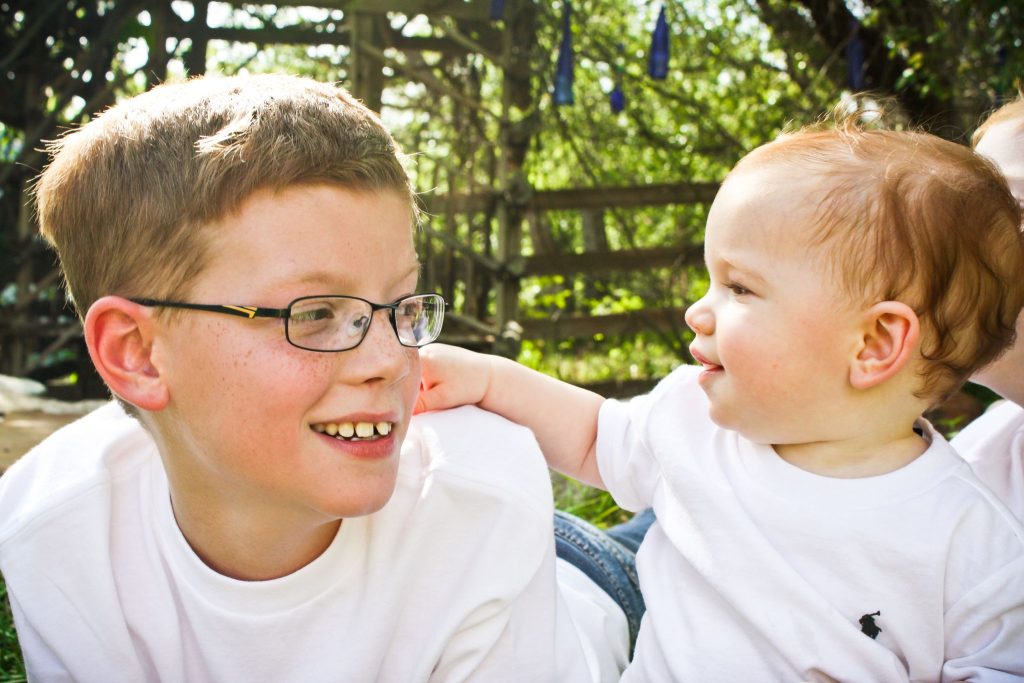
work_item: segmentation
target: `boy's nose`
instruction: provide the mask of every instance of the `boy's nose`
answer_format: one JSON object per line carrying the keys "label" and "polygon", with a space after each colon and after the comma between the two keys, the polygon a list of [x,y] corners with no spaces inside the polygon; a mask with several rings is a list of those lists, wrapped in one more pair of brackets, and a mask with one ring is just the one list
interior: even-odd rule
{"label": "boy's nose", "polygon": [[714,318],[705,296],[695,302],[686,310],[684,318],[686,323],[694,333],[706,336],[711,335],[714,330]]}
{"label": "boy's nose", "polygon": [[410,370],[410,350],[400,344],[390,319],[390,310],[382,309],[374,312],[366,336],[358,347],[346,353],[355,355],[357,359],[355,365],[362,376],[362,381],[373,381],[377,380],[389,383],[402,379]]}

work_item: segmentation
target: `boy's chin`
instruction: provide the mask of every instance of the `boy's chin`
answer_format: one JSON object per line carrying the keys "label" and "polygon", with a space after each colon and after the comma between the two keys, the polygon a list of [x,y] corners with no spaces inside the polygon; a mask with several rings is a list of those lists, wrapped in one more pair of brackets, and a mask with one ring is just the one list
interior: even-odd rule
{"label": "boy's chin", "polygon": [[391,477],[389,482],[380,481],[374,482],[367,482],[357,493],[345,495],[333,503],[326,506],[328,514],[339,519],[367,516],[378,512],[388,504],[393,496],[396,488],[396,477]]}

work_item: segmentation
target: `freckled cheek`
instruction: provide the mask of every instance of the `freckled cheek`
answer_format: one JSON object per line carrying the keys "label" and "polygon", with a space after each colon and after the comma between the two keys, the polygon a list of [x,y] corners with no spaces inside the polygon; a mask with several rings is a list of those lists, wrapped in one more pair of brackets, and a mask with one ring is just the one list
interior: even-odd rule
{"label": "freckled cheek", "polygon": [[259,412],[264,415],[273,411],[305,411],[325,392],[330,384],[330,370],[326,356],[301,351],[292,347],[278,348],[265,344],[239,348],[232,359],[223,369],[224,386],[229,387],[232,398],[240,404],[260,406]]}

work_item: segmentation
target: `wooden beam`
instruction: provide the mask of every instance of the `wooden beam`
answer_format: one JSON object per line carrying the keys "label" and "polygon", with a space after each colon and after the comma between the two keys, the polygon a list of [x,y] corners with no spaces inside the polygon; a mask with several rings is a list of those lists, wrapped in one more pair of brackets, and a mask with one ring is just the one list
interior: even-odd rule
{"label": "wooden beam", "polygon": [[541,210],[589,209],[614,208],[630,206],[652,206],[712,202],[719,187],[719,183],[706,183],[684,182],[680,183],[654,184],[630,187],[602,187],[544,191],[535,193],[530,203],[530,208]]}
{"label": "wooden beam", "polygon": [[537,319],[523,319],[518,321],[522,327],[524,339],[561,339],[591,337],[599,334],[612,335],[629,334],[652,328],[672,330],[684,327],[684,308],[652,308],[627,313],[598,316],[570,316],[561,318]]}
{"label": "wooden beam", "polygon": [[[623,207],[657,206],[677,204],[711,203],[718,191],[719,183],[689,182],[619,187],[599,187],[558,190],[535,191],[527,198],[526,210],[562,210],[607,209]],[[434,197],[422,196],[428,211],[432,213],[443,213],[449,210],[458,213],[472,213],[487,211],[497,199],[496,194],[491,192]]]}
{"label": "wooden beam", "polygon": [[[352,0],[275,0],[272,4],[276,7],[312,7],[328,9],[348,10],[354,4]],[[253,4],[252,0],[220,0],[225,4],[238,8],[245,8]]]}
{"label": "wooden beam", "polygon": [[339,27],[334,31],[330,32],[298,27],[252,29],[221,27],[190,27],[188,23],[180,22],[175,25],[171,34],[179,38],[197,36],[206,40],[222,40],[230,42],[251,43],[259,45],[278,44],[322,45],[348,45],[350,41],[349,30],[344,27]]}
{"label": "wooden beam", "polygon": [[446,37],[414,36],[405,36],[396,31],[391,31],[388,43],[395,48],[406,52],[410,51],[423,52],[435,52],[447,54],[460,55],[470,54],[470,49],[452,38]]}
{"label": "wooden beam", "polygon": [[336,4],[345,4],[350,11],[383,13],[394,12],[410,15],[442,16],[451,17],[456,19],[490,21],[490,0],[421,0],[350,0],[346,2],[335,0]]}
{"label": "wooden beam", "polygon": [[[490,21],[490,7],[489,0],[472,0],[468,2],[464,0],[275,0],[272,4],[278,7],[313,7],[346,11],[356,11],[364,13],[382,13],[395,12],[409,15],[446,16],[461,19]],[[242,8],[252,4],[251,0],[223,0],[229,5]]]}
{"label": "wooden beam", "polygon": [[630,250],[621,250],[598,252],[536,255],[522,258],[519,262],[510,266],[510,271],[521,276],[536,276],[560,274],[592,274],[642,270],[667,267],[696,266],[701,265],[703,258],[703,245],[697,244]]}
{"label": "wooden beam", "polygon": [[[205,41],[215,39],[235,42],[259,44],[338,45],[351,45],[351,33],[348,25],[338,25],[334,31],[318,31],[314,28],[297,26],[291,27],[251,29],[227,27],[210,27],[202,21],[185,22],[174,14],[168,25],[170,35],[179,39],[188,38]],[[405,36],[393,30],[388,33],[387,44],[403,51],[420,51],[462,55],[469,54],[469,48],[450,37],[418,36]]]}

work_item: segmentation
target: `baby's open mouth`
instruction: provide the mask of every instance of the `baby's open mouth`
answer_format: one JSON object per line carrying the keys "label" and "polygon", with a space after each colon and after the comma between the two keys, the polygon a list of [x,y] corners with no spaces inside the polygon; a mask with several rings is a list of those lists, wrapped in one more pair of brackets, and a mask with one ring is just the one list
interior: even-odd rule
{"label": "baby's open mouth", "polygon": [[374,423],[368,422],[312,423],[311,428],[315,431],[339,439],[349,441],[356,441],[373,440],[385,437],[389,434],[393,427],[393,422],[380,422]]}

